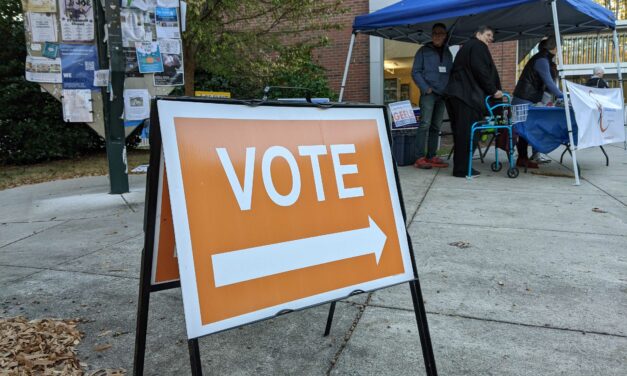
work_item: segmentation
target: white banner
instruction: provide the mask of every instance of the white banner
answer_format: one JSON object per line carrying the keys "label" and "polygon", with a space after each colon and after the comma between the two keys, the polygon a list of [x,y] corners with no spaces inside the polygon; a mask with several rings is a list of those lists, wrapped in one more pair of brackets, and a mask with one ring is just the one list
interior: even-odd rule
{"label": "white banner", "polygon": [[624,122],[624,112],[623,97],[620,89],[603,89],[585,86],[566,81],[575,114],[578,130],[578,139],[577,148],[580,149],[612,143],[625,141]]}

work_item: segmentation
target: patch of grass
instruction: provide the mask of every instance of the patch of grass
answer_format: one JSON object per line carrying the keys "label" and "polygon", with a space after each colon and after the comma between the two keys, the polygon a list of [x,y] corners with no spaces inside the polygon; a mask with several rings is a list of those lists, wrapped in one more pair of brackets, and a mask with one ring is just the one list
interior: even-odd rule
{"label": "patch of grass", "polygon": [[[100,176],[108,174],[108,164],[105,151],[103,152],[67,160],[59,160],[29,165],[8,165],[0,166],[0,190],[16,187],[29,184],[34,184],[56,180],[60,180],[88,176]],[[128,149],[127,153],[129,174],[133,168],[143,164],[148,164],[150,152],[149,150],[133,149]]]}

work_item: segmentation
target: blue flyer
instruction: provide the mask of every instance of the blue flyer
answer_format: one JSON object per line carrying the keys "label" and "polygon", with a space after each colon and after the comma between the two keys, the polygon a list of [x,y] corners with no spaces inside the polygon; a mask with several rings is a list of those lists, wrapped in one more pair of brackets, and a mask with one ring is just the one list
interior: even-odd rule
{"label": "blue flyer", "polygon": [[97,47],[93,45],[65,44],[61,44],[60,49],[62,77],[62,83],[63,89],[81,89],[100,90],[100,88],[93,86],[94,80],[94,72],[99,69],[97,54]]}
{"label": "blue flyer", "polygon": [[158,42],[135,42],[137,57],[137,61],[140,73],[156,73],[163,72],[164,68],[159,46]]}

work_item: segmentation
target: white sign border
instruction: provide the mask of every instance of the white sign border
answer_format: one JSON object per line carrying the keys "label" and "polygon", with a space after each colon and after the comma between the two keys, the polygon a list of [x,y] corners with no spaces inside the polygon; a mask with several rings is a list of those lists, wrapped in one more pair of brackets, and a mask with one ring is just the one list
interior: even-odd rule
{"label": "white sign border", "polygon": [[[273,317],[283,310],[297,310],[346,297],[356,290],[370,291],[412,280],[414,276],[404,222],[397,189],[393,162],[385,122],[383,109],[378,107],[348,107],[324,108],[292,106],[251,106],[232,104],[167,100],[157,100],[164,155],[168,166],[167,173],[172,211],[187,332],[189,340],[264,319]],[[174,121],[176,117],[266,120],[375,120],[377,124],[389,191],[404,268],[404,273],[346,287],[266,308],[205,325],[201,321],[199,299],[191,243],[185,196]]]}

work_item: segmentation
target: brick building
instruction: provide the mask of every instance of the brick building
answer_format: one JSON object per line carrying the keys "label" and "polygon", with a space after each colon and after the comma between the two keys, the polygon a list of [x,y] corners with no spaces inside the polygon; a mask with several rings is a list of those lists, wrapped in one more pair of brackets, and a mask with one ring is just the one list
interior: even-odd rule
{"label": "brick building", "polygon": [[[382,104],[396,100],[409,99],[414,105],[418,104],[420,92],[411,79],[411,67],[414,55],[420,45],[381,39],[358,34],[353,51],[350,68],[343,100],[357,102],[368,102]],[[611,34],[605,32],[598,34],[569,36],[563,37],[563,42],[565,61],[565,73],[572,81],[581,81],[587,79],[595,65],[604,65],[611,86],[617,86],[615,60],[612,52]],[[330,46],[317,50],[315,58],[326,69],[331,89],[339,93],[352,30],[352,24],[355,16],[370,13],[399,1],[397,0],[347,0],[343,3],[349,11],[337,17],[336,21],[344,27],[329,34]],[[504,90],[511,93],[515,86],[517,75],[522,69],[526,61],[525,57],[533,46],[515,41],[495,43],[490,46],[493,58],[498,68]],[[623,71],[627,70],[627,0],[594,0],[616,13]]]}
{"label": "brick building", "polygon": [[[420,91],[411,78],[411,66],[416,51],[421,45],[394,41],[358,34],[353,50],[346,88],[344,94],[344,100],[355,102],[369,102],[382,104],[401,99],[410,99],[414,106],[418,104]],[[352,31],[352,24],[355,16],[366,14],[397,2],[399,0],[347,0],[343,3],[349,11],[335,18],[344,28],[329,33],[330,45],[316,51],[316,59],[327,71],[327,75],[331,89],[339,93]],[[517,41],[493,44],[490,48],[505,90],[512,92],[515,85],[517,64]]]}

